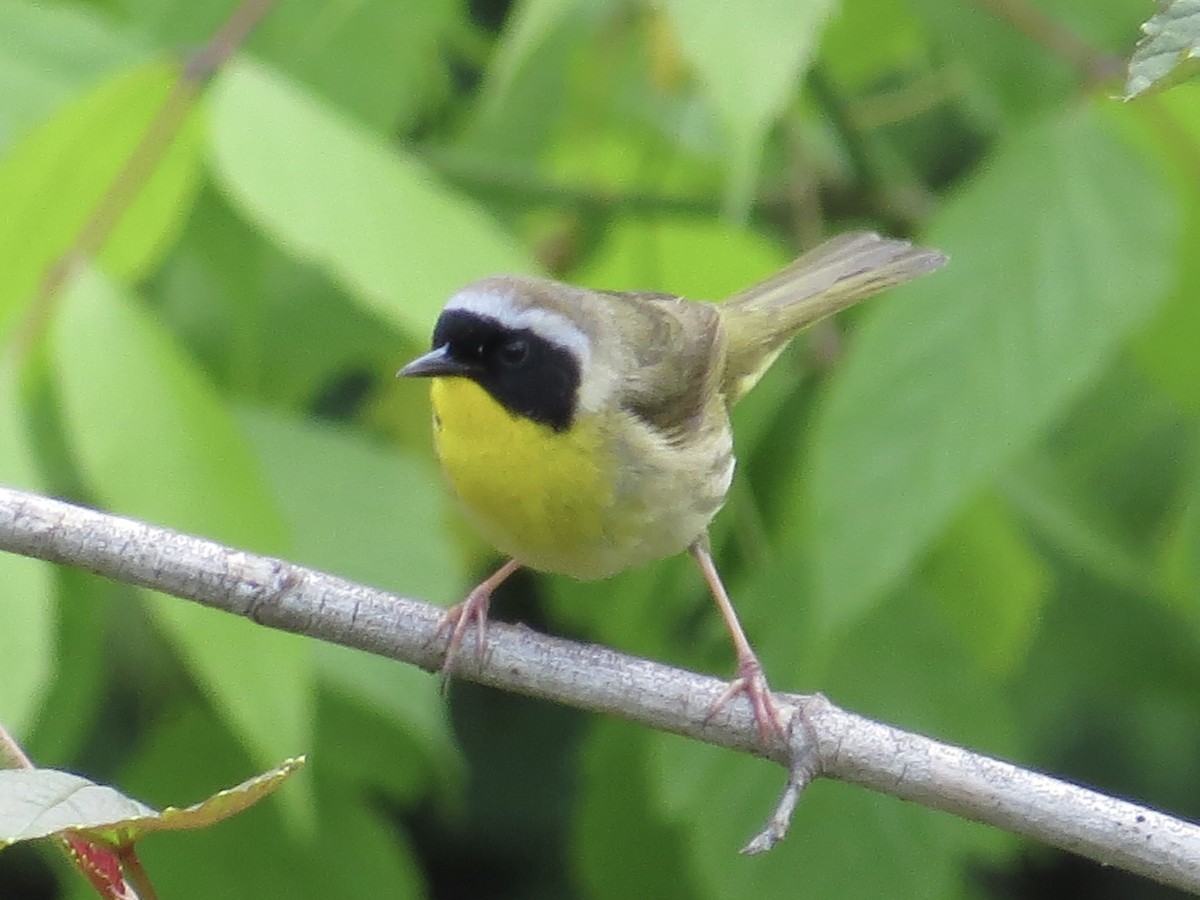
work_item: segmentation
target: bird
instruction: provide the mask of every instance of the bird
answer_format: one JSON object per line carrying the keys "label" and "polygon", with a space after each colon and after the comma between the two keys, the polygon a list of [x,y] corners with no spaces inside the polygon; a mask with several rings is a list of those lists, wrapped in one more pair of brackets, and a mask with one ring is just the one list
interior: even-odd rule
{"label": "bird", "polygon": [[451,673],[468,628],[475,622],[478,654],[483,653],[491,595],[519,567],[592,581],[687,551],[695,559],[731,636],[737,659],[736,675],[710,708],[710,717],[739,695],[745,695],[762,741],[785,740],[788,726],[713,561],[707,530],[729,492],[736,462],[729,410],[750,391],[793,338],[805,328],[876,293],[938,269],[948,260],[942,253],[864,230],[828,238],[780,271],[716,304],[664,293],[587,289],[536,276],[500,275],[475,280],[451,296],[435,322],[430,350],[398,370],[399,377],[430,379],[435,451],[450,489],[474,527],[509,560],[444,613],[434,638],[446,634],[442,673]]}

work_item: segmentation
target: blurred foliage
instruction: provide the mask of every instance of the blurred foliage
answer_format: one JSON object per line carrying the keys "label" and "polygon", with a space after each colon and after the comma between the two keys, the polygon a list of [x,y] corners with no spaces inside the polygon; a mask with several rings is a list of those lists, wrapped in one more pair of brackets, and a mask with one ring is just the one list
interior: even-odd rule
{"label": "blurred foliage", "polygon": [[[0,1],[0,478],[447,604],[495,561],[448,506],[431,456],[425,391],[391,374],[422,347],[446,294],[483,273],[533,270],[599,287],[655,289],[715,299],[772,270],[829,232],[871,226],[946,250],[950,267],[801,338],[735,413],[741,469],[713,540],[747,628],[777,689],[820,690],[856,711],[1192,817],[1200,816],[1200,256],[1200,88],[1186,84],[1124,105],[1113,98],[1147,12],[1145,0],[747,0],[743,2],[282,0],[174,129],[174,139],[92,261],[39,301],[39,287],[130,157],[183,65],[236,6],[175,0]],[[437,679],[406,666],[268,631],[197,606],[0,555],[0,716],[41,766],[75,770],[153,803],[203,795],[303,752],[312,762],[276,799],[203,834],[152,837],[141,852],[164,897],[313,897],[1167,897],[1171,893],[967,822],[840,784],[817,784],[803,800],[790,838],[767,857],[740,859],[735,851],[767,814],[783,779],[775,766],[621,724],[457,684],[443,701]],[[525,577],[497,600],[498,615],[710,672],[730,671],[728,639],[690,562],[674,559],[594,585]],[[0,853],[0,897],[85,897],[86,886],[51,855]]]}

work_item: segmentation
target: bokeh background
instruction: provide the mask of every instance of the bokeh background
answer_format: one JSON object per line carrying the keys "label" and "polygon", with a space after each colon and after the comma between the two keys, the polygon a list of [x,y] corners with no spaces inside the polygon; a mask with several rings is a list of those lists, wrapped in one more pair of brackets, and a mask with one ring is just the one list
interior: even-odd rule
{"label": "bokeh background", "polygon": [[[655,289],[715,300],[772,271],[831,232],[868,227],[940,247],[951,266],[806,333],[735,413],[740,474],[713,534],[720,565],[775,687],[821,691],[852,710],[1190,817],[1200,817],[1200,206],[1200,89],[1188,85],[1122,104],[1122,69],[1153,6],[1144,0],[474,0],[281,0],[194,100],[170,85],[237,6],[228,0],[0,1],[0,480],[300,562],[447,605],[497,562],[447,503],[431,454],[425,385],[395,382],[394,370],[425,347],[437,310],[455,287],[494,271],[539,272],[597,287]],[[163,898],[765,898],[1165,898],[1172,892],[980,826],[836,782],[806,792],[789,839],[765,858],[735,854],[770,811],[783,779],[774,766],[621,723],[456,683],[445,700],[429,674],[70,571],[6,555],[0,556],[0,719],[40,765],[82,772],[157,806],[187,804],[302,752],[311,764],[270,801],[209,831],[148,838],[140,853]],[[495,615],[724,676],[733,653],[694,566],[681,558],[588,586],[532,575],[513,580]],[[88,897],[83,881],[50,849],[22,846],[0,853],[0,897]],[[108,217],[101,199],[119,177],[140,190],[125,216]],[[161,155],[135,149],[148,125],[170,147]]]}

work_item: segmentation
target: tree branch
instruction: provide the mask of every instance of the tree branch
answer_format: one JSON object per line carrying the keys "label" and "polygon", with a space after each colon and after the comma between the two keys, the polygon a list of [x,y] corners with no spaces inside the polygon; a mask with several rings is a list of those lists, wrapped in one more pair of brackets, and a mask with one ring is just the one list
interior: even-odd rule
{"label": "tree branch", "polygon": [[[497,623],[490,626],[487,652],[482,662],[466,654],[455,674],[469,680],[624,718],[735,750],[766,756],[789,768],[788,786],[777,813],[746,851],[766,850],[782,837],[802,788],[815,776],[836,778],[1012,831],[1187,891],[1200,892],[1200,826],[861,717],[837,707],[821,696],[779,695],[779,702],[797,712],[790,747],[762,748],[747,703],[737,700],[709,719],[708,710],[725,685],[720,680],[587,645],[538,634],[524,627]],[[0,549],[85,569],[121,581],[162,591],[249,618],[261,624],[342,644],[435,670],[440,666],[439,608],[274,559],[21,491],[0,487]]]}

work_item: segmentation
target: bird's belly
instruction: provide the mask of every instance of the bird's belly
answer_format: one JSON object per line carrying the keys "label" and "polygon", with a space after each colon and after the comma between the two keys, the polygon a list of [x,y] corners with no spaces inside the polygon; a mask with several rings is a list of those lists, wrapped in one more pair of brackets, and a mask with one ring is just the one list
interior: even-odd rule
{"label": "bird's belly", "polygon": [[580,419],[562,433],[507,411],[471,380],[439,377],[432,386],[437,454],[454,493],[481,534],[498,549],[532,568],[587,579],[603,578],[630,567],[678,553],[703,531],[716,510],[692,511],[687,486],[652,478],[630,490],[628,465],[608,437],[601,421]]}

